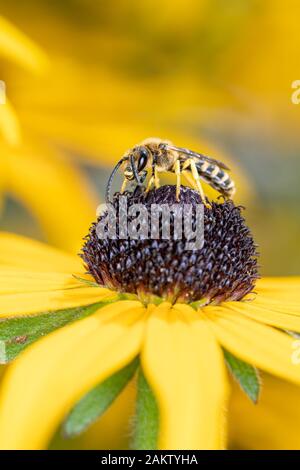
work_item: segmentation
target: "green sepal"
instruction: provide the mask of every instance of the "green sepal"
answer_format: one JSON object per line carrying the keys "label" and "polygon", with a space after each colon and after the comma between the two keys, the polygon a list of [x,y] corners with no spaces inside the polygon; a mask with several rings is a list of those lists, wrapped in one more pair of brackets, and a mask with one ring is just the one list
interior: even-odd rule
{"label": "green sepal", "polygon": [[68,438],[73,437],[83,432],[94,422],[100,417],[117,397],[132,378],[138,366],[138,359],[136,358],[128,365],[98,385],[89,392],[76,404],[67,417],[62,427],[63,436]]}
{"label": "green sepal", "polygon": [[253,366],[241,360],[234,356],[230,353],[224,349],[224,355],[226,363],[229,369],[233,376],[237,381],[242,389],[255,405],[258,402],[261,382],[258,370]]}
{"label": "green sepal", "polygon": [[91,281],[93,280],[83,278],[77,275],[73,274],[73,278],[82,283],[83,284],[87,285],[91,287],[99,287],[99,284],[95,282],[97,281]]}
{"label": "green sepal", "polygon": [[45,312],[34,315],[15,317],[0,320],[0,364],[6,364],[12,360],[26,347],[41,337],[50,333],[55,330],[75,321],[83,318],[93,313],[102,306],[107,305],[108,302],[98,302],[98,303],[82,307],[60,310],[52,312]]}
{"label": "green sepal", "polygon": [[153,450],[157,449],[159,425],[159,412],[156,400],[154,395],[140,367],[138,376],[137,395],[136,410],[134,420],[134,428],[132,448],[136,450]]}
{"label": "green sepal", "polygon": [[194,302],[190,303],[190,306],[196,310],[205,306],[209,303],[209,299],[207,298],[203,298],[199,300]]}

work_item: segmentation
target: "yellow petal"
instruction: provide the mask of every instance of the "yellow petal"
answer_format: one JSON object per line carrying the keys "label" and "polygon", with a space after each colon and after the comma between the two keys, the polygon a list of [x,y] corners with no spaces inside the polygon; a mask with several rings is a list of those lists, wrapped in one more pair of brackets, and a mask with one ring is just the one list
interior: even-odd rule
{"label": "yellow petal", "polygon": [[282,277],[270,278],[268,277],[258,280],[254,290],[258,292],[257,301],[263,302],[268,301],[272,303],[281,302],[300,302],[300,277],[294,277]]}
{"label": "yellow petal", "polygon": [[0,294],[0,317],[5,317],[27,315],[36,313],[52,311],[93,304],[102,301],[112,300],[116,298],[116,294],[108,289],[99,287],[86,287],[68,288],[64,289],[63,283],[61,289],[55,290],[47,290],[43,291],[8,294]]}
{"label": "yellow petal", "polygon": [[300,305],[298,308],[298,314],[293,313],[292,309],[289,313],[284,308],[281,312],[278,306],[278,311],[270,306],[262,306],[254,301],[252,302],[229,302],[224,305],[224,308],[228,308],[232,310],[240,313],[252,319],[268,325],[274,326],[278,328],[291,330],[300,332]]}
{"label": "yellow petal", "polygon": [[40,449],[45,447],[58,426],[72,406],[91,388],[130,362],[139,353],[144,329],[143,317],[145,310],[139,302],[125,301],[113,304],[102,309],[98,313],[59,330],[42,339],[29,348],[9,367],[2,384],[0,395],[0,448],[5,449]]}
{"label": "yellow petal", "polygon": [[224,419],[223,415],[227,392],[227,380],[225,375],[223,354],[210,330],[193,309],[187,306],[177,306],[172,309],[169,304],[163,303],[150,315],[147,326],[145,342],[141,357],[142,365],[145,375],[157,399],[160,412],[160,425],[159,448],[164,449],[221,449],[224,445]]}
{"label": "yellow petal", "polygon": [[[5,317],[31,314],[87,305],[116,298],[116,293],[110,290],[96,286],[89,287],[74,276],[81,268],[80,263],[75,256],[70,255],[36,241],[13,234],[5,233],[0,233],[0,317]],[[89,278],[83,274],[79,272],[80,277]]]}
{"label": "yellow petal", "polygon": [[264,277],[257,280],[256,287],[260,290],[272,290],[272,292],[283,292],[292,289],[296,289],[300,282],[300,276],[288,276],[284,277]]}
{"label": "yellow petal", "polygon": [[2,16],[0,16],[0,53],[1,55],[13,60],[24,67],[35,72],[41,72],[46,70],[49,65],[48,60],[45,53],[30,39],[22,32],[6,19]]}
{"label": "yellow petal", "polygon": [[218,340],[228,351],[245,361],[256,366],[265,371],[300,385],[300,367],[292,361],[295,340],[286,334],[275,329],[252,320],[237,313],[221,307],[211,307],[203,308],[202,318],[206,318]]}
{"label": "yellow petal", "polygon": [[[296,316],[299,316],[300,311],[299,306],[300,305],[299,301],[295,300],[293,302],[281,300],[274,300],[268,299],[262,296],[255,298],[255,305],[259,307],[272,310],[277,312],[289,314]],[[252,302],[249,303],[252,304]]]}
{"label": "yellow petal", "polygon": [[76,278],[71,274],[55,272],[51,272],[47,273],[43,272],[27,271],[11,268],[7,268],[0,266],[0,295],[9,294],[32,293],[50,291],[57,291],[77,288],[88,287],[85,283]]}
{"label": "yellow petal", "polygon": [[21,140],[21,134],[19,121],[15,112],[13,108],[9,102],[7,98],[5,98],[5,103],[0,103],[0,129],[2,133],[8,144],[12,145],[16,145],[20,144]]}
{"label": "yellow petal", "polygon": [[19,148],[10,148],[4,146],[0,149],[6,157],[5,161],[7,174],[6,183],[8,191],[21,200],[37,219],[51,243],[62,248],[78,253],[82,243],[82,239],[86,234],[89,226],[95,218],[97,204],[96,199],[90,190],[88,184],[83,175],[67,162],[64,157],[57,152],[52,151],[44,145],[38,145],[36,140],[31,145],[25,144]]}
{"label": "yellow petal", "polygon": [[9,267],[13,267],[23,269],[23,270],[45,272],[54,271],[64,273],[83,273],[84,271],[82,264],[78,256],[74,256],[55,248],[37,241],[21,236],[12,233],[0,232],[0,264]]}

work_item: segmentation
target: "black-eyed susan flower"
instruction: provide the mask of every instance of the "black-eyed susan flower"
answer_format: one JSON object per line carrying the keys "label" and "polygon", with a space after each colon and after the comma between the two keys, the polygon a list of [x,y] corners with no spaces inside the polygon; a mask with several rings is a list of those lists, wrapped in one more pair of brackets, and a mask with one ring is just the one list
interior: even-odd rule
{"label": "black-eyed susan flower", "polygon": [[[204,245],[200,250],[187,252],[182,245],[184,240],[98,238],[93,224],[81,252],[85,268],[77,258],[36,242],[9,234],[0,234],[1,285],[0,316],[1,362],[15,358],[21,350],[26,349],[8,368],[1,385],[0,398],[0,445],[3,449],[44,449],[61,424],[66,435],[75,435],[101,415],[138,369],[137,398],[133,445],[137,448],[186,449],[220,449],[226,447],[226,418],[230,386],[229,370],[258,408],[260,383],[257,368],[300,386],[299,366],[291,359],[295,340],[287,331],[300,332],[299,311],[299,278],[258,279],[256,247],[239,209],[231,202],[213,203],[204,213]],[[163,187],[150,193],[129,195],[129,203],[171,203],[175,201],[175,187]],[[183,187],[180,203],[198,204],[198,193]],[[113,204],[118,207],[118,197]]]}

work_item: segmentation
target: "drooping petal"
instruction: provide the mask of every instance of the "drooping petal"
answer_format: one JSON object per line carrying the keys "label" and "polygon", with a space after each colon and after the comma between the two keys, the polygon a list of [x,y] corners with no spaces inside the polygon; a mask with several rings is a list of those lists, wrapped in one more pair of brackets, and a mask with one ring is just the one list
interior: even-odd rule
{"label": "drooping petal", "polygon": [[39,341],[29,348],[9,367],[2,384],[0,395],[0,448],[5,449],[40,449],[46,447],[49,440],[68,411],[88,390],[130,362],[139,352],[143,336],[145,310],[139,302],[123,301],[104,307],[98,313],[55,332]]}
{"label": "drooping petal", "polygon": [[228,308],[239,313],[259,322],[282,329],[286,329],[298,332],[300,332],[300,304],[298,310],[298,315],[292,312],[286,312],[286,308],[281,312],[274,307],[270,306],[261,306],[255,302],[230,302],[226,303],[224,307]]}
{"label": "drooping petal", "polygon": [[2,16],[0,16],[0,53],[1,55],[13,60],[30,70],[36,72],[43,72],[48,68],[49,64],[46,54],[30,39],[22,32],[6,19]]}
{"label": "drooping petal", "polygon": [[84,272],[82,264],[78,256],[74,256],[55,248],[32,239],[11,233],[0,232],[0,264],[5,266],[18,268],[29,271],[47,272],[76,273]]}
{"label": "drooping petal", "polygon": [[203,313],[199,312],[202,317],[206,319],[222,346],[236,356],[249,363],[267,372],[298,384],[300,384],[300,369],[298,365],[292,362],[292,358],[294,339],[286,334],[271,327],[257,322],[243,316],[237,312],[220,307],[209,306],[203,309]]}
{"label": "drooping petal", "polygon": [[145,342],[141,359],[143,369],[146,377],[157,399],[160,412],[160,428],[159,447],[163,449],[221,449],[224,445],[223,415],[227,392],[227,380],[224,365],[223,355],[211,331],[192,308],[187,306],[176,306],[172,309],[170,304],[163,303],[150,315],[147,326]]}

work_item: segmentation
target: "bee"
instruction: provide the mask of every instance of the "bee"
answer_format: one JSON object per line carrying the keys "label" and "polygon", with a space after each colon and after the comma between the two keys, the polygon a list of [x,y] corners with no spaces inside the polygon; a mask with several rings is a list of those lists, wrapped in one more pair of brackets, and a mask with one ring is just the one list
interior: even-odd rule
{"label": "bee", "polygon": [[179,200],[182,174],[194,188],[198,190],[202,201],[205,205],[209,207],[201,183],[201,178],[220,193],[224,198],[231,198],[235,192],[235,184],[226,171],[230,169],[223,163],[210,157],[188,149],[174,146],[170,141],[166,141],[156,138],[149,138],[127,151],[114,168],[109,178],[106,190],[106,201],[110,203],[110,192],[113,179],[119,168],[123,165],[124,180],[121,189],[122,194],[125,190],[128,182],[135,181],[138,186],[142,186],[148,174],[149,170],[151,175],[146,188],[147,193],[153,185],[157,189],[159,186],[159,178],[158,173],[165,172],[173,172],[176,176],[176,199]]}

